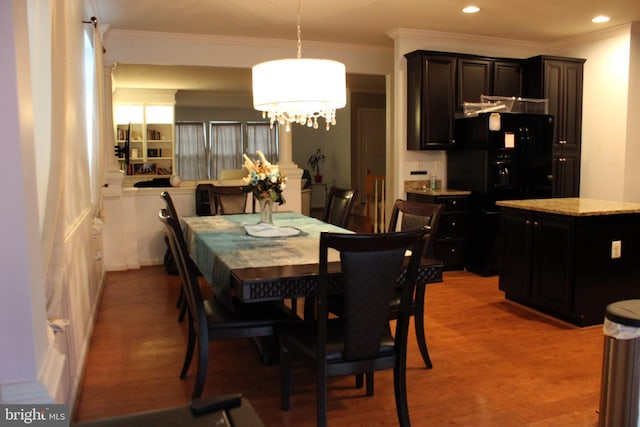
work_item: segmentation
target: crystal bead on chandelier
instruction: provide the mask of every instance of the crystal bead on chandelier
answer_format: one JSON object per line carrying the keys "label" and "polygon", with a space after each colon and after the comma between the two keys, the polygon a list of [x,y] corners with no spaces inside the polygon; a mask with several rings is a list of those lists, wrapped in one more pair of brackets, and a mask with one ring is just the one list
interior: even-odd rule
{"label": "crystal bead on chandelier", "polygon": [[336,109],[346,106],[346,89],[345,66],[340,62],[324,59],[302,59],[301,54],[301,31],[300,16],[301,0],[298,0],[297,23],[297,58],[292,58],[269,61],[255,65],[252,69],[253,93],[254,108],[262,112],[263,118],[269,118],[271,127],[277,122],[282,125],[286,125],[286,132],[290,131],[290,123],[297,123],[318,129],[318,118],[324,118],[327,130],[336,123]]}

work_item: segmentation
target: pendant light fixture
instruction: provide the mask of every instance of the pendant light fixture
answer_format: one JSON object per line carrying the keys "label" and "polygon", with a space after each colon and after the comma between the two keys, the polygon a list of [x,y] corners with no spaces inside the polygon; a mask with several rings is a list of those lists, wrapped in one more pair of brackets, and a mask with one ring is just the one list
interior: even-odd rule
{"label": "pendant light fixture", "polygon": [[297,58],[274,60],[255,65],[252,69],[253,99],[255,109],[262,112],[263,118],[269,118],[272,128],[275,122],[286,126],[286,132],[290,131],[290,123],[297,123],[318,129],[318,117],[324,118],[327,130],[336,123],[336,109],[346,106],[346,89],[345,66],[340,62],[324,59],[303,59],[301,53],[302,49],[301,34],[301,0],[298,0],[297,17]]}

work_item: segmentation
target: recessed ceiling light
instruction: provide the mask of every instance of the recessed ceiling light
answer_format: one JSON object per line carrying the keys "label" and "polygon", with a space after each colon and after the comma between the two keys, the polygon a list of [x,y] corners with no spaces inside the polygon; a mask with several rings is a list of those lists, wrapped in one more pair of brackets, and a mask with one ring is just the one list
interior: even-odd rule
{"label": "recessed ceiling light", "polygon": [[593,23],[605,23],[609,21],[610,19],[610,17],[602,15],[601,15],[594,17],[592,20]]}
{"label": "recessed ceiling light", "polygon": [[465,13],[471,14],[472,13],[476,13],[480,11],[480,8],[476,6],[468,6],[461,10]]}

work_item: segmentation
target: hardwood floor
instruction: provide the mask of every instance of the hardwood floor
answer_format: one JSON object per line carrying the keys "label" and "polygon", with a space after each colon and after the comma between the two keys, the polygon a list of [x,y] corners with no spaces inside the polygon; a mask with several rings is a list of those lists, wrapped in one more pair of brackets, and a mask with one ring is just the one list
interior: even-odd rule
{"label": "hardwood floor", "polygon": [[[505,301],[497,286],[497,277],[484,278],[465,272],[446,272],[443,283],[428,285],[425,321],[433,369],[425,369],[418,351],[411,322],[408,362],[408,385],[410,414],[413,426],[536,426],[591,427],[597,424],[603,340],[601,326],[580,329]],[[187,404],[194,384],[195,365],[185,380],[178,379],[185,347],[185,325],[178,323],[175,305],[179,283],[177,276],[167,276],[162,267],[146,267],[138,270],[108,273],[76,411],[76,421],[80,421]],[[315,389],[311,373],[301,366],[294,373],[296,395],[292,396],[290,412],[282,412],[279,407],[279,366],[262,366],[250,340],[211,343],[210,363],[204,396],[237,391],[248,397],[267,426],[315,426]],[[331,379],[328,393],[329,424],[333,426],[397,426],[391,372],[378,372],[376,376],[375,396],[366,398],[363,390],[353,389],[353,377]]]}

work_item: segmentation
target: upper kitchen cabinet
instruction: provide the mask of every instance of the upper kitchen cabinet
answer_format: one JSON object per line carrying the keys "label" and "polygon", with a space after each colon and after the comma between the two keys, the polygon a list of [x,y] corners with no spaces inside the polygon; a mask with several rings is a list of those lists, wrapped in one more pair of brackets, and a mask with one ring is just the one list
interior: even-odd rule
{"label": "upper kitchen cabinet", "polygon": [[445,53],[417,51],[405,55],[407,62],[407,150],[414,150],[445,149],[453,143],[453,118],[455,109],[456,91],[456,58]]}
{"label": "upper kitchen cabinet", "polygon": [[557,197],[575,197],[579,196],[582,107],[583,75],[584,59],[567,58],[543,56],[528,59],[524,64],[525,97],[548,98],[549,113],[555,116],[553,149],[554,163],[552,196]]}
{"label": "upper kitchen cabinet", "polygon": [[584,59],[565,58],[544,56],[538,56],[526,60],[524,64],[525,97],[540,98],[548,99],[549,111],[548,113],[555,116],[554,147],[566,150],[580,151],[581,139],[582,99],[583,85],[583,69]]}
{"label": "upper kitchen cabinet", "polygon": [[493,62],[492,67],[492,95],[497,96],[501,96],[518,97],[522,96],[522,64],[520,60],[499,59]]}
{"label": "upper kitchen cabinet", "polygon": [[492,94],[492,59],[461,57],[457,59],[457,94],[456,109],[459,113],[464,111],[463,106],[464,102],[470,102],[477,103],[481,101],[481,95],[488,95]]}

